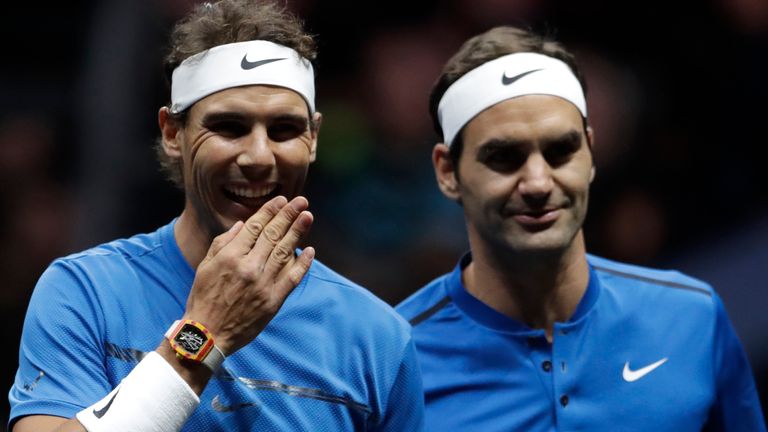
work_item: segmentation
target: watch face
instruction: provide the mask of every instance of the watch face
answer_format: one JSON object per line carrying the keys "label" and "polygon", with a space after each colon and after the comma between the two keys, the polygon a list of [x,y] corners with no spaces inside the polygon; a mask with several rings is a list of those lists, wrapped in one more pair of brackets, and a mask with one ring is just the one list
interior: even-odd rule
{"label": "watch face", "polygon": [[185,324],[177,334],[174,340],[180,347],[192,354],[196,354],[205,344],[208,340],[208,337],[204,334],[202,330],[191,324]]}

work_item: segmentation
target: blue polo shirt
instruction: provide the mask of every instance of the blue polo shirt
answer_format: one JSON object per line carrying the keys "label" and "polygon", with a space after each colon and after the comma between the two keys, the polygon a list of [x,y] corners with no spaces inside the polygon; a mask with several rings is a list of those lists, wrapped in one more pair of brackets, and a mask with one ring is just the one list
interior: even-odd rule
{"label": "blue polo shirt", "polygon": [[[421,380],[408,324],[383,301],[315,260],[306,276],[285,301],[279,312],[255,340],[228,357],[200,396],[200,404],[182,430],[186,431],[420,431],[423,418]],[[106,396],[136,365],[145,354],[156,349],[171,323],[182,316],[194,277],[194,270],[188,265],[175,241],[172,222],[155,232],[115,241],[56,261],[42,275],[34,291],[26,317],[19,354],[19,368],[8,398],[11,406],[10,425],[22,416],[41,414],[68,418]]]}
{"label": "blue polo shirt", "polygon": [[533,329],[490,308],[467,292],[461,280],[461,272],[472,260],[467,253],[450,274],[437,278],[395,308],[414,326],[413,334],[423,375],[426,405],[426,431],[672,431],[676,432],[710,430],[755,432],[766,430],[750,366],[717,294],[707,284],[674,271],[663,271],[627,265],[589,255],[589,286],[570,320],[555,324],[553,342],[549,344],[542,329]]}

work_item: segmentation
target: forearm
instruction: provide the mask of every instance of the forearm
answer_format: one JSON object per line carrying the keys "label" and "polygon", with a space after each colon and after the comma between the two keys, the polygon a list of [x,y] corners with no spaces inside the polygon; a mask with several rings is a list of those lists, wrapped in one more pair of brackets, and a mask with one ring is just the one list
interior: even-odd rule
{"label": "forearm", "polygon": [[12,427],[12,432],[44,432],[48,431],[53,432],[87,432],[83,425],[76,418],[66,419],[61,417],[40,415],[35,415],[22,418]]}

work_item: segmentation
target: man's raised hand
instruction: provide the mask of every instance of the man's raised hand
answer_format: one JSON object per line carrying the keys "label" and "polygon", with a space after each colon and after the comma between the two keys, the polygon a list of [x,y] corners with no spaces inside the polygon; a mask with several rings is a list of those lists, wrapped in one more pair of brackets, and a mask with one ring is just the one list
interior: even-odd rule
{"label": "man's raised hand", "polygon": [[304,249],[299,257],[295,257],[293,252],[312,225],[313,215],[307,210],[308,202],[304,197],[296,197],[289,203],[280,195],[266,203],[244,223],[238,222],[228,231],[215,238],[206,256],[198,267],[184,317],[201,322],[213,333],[218,347],[228,356],[254,339],[275,315],[289,294],[300,282],[308,270],[314,257],[314,249],[310,247]]}

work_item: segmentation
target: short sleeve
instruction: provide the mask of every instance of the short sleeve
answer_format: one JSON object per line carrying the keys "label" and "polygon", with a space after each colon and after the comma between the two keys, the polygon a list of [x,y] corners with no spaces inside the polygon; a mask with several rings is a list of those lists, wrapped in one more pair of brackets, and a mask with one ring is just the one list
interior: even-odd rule
{"label": "short sleeve", "polygon": [[42,275],[37,284],[30,301],[24,323],[19,352],[19,366],[9,396],[11,411],[8,428],[23,415],[49,415],[71,418],[79,411],[97,401],[112,389],[105,372],[105,358],[101,335],[103,331],[103,317],[93,290],[89,285],[88,278],[72,263],[56,260]]}
{"label": "short sleeve", "polygon": [[716,386],[716,399],[704,431],[753,432],[767,431],[751,368],[745,352],[728,317],[721,299],[714,293],[713,298],[715,302],[716,312],[714,351],[714,362]]}
{"label": "short sleeve", "polygon": [[420,369],[417,361],[416,350],[411,338],[405,348],[397,376],[391,388],[384,414],[379,423],[373,430],[377,431],[398,432],[417,432],[423,430],[424,424],[424,396]]}

